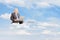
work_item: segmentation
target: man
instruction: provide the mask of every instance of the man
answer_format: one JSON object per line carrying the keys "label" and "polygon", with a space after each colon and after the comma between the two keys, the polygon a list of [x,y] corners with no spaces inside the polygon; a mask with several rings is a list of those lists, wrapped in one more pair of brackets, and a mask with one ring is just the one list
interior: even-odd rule
{"label": "man", "polygon": [[15,8],[13,13],[12,13],[10,18],[12,21],[12,23],[17,23],[22,24],[23,22],[24,21],[20,21],[20,16],[17,8]]}

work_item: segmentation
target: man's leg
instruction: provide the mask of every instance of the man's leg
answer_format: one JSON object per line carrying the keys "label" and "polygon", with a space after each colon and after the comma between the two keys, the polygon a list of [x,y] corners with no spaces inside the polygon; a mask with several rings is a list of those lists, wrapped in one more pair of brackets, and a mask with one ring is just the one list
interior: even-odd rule
{"label": "man's leg", "polygon": [[19,21],[19,24],[23,24],[23,21]]}

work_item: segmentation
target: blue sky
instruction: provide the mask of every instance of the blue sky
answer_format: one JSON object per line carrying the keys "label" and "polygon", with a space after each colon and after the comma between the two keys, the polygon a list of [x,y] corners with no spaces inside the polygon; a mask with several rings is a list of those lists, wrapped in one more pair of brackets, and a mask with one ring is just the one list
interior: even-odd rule
{"label": "blue sky", "polygon": [[[60,0],[0,0],[0,40],[60,40]],[[14,26],[11,24],[11,20],[8,18],[10,18],[10,14],[14,11],[14,8],[18,8],[19,12],[20,15],[23,16],[24,16],[24,23],[21,25],[16,24],[19,26]]]}

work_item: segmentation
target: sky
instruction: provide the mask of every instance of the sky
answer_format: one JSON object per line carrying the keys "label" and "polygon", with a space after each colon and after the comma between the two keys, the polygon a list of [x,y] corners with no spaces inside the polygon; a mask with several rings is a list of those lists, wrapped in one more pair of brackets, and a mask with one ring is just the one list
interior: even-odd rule
{"label": "sky", "polygon": [[[60,0],[0,0],[0,40],[60,40]],[[10,21],[11,12],[12,14],[15,8],[18,8],[20,16],[24,16],[24,23],[22,24],[11,24],[11,19]]]}

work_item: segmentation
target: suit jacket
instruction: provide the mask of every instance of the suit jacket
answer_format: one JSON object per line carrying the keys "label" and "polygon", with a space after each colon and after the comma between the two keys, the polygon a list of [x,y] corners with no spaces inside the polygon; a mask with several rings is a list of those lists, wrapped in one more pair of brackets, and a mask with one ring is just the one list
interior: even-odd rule
{"label": "suit jacket", "polygon": [[[18,23],[20,21],[18,21],[13,20],[18,18],[16,16],[15,13],[12,13],[10,18],[12,21],[12,23]],[[20,17],[19,13],[18,15],[17,15],[19,19]]]}

